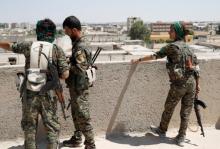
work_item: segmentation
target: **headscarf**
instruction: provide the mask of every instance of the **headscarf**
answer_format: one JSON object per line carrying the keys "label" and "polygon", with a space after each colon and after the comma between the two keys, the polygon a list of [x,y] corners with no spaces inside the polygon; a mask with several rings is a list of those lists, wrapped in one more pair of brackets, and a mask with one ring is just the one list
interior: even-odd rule
{"label": "headscarf", "polygon": [[37,22],[36,28],[37,40],[40,41],[46,41],[51,43],[55,40],[56,28],[55,24],[50,20],[48,19],[44,19],[46,20],[41,20]]}
{"label": "headscarf", "polygon": [[172,25],[172,26],[174,29],[176,33],[178,39],[184,39],[184,35],[185,36],[182,24],[179,22],[174,22]]}

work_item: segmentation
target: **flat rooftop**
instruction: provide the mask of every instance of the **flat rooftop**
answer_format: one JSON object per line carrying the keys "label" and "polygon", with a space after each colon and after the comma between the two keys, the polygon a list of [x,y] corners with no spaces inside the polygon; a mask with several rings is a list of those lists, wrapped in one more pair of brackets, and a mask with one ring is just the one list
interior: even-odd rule
{"label": "flat rooftop", "polygon": [[[162,139],[159,137],[150,133],[142,132],[144,133],[134,133],[124,134],[112,136],[106,140],[105,135],[102,135],[96,136],[95,141],[96,139],[96,145],[98,149],[113,149],[111,148],[118,149],[179,149],[180,147],[174,144],[173,137],[175,137],[178,131],[177,129],[172,129],[168,131],[167,138]],[[193,133],[195,132],[188,131],[186,140],[184,144],[185,146],[180,148],[183,149],[215,149],[219,148],[220,144],[219,140],[220,136],[220,130],[217,130],[213,127],[206,127],[205,129],[206,137],[202,137],[199,132]],[[3,149],[23,149],[23,142],[24,140],[20,138],[21,139],[5,141],[0,142],[0,148]],[[42,141],[38,144],[40,148],[46,148],[46,144]],[[69,135],[65,137],[61,137],[61,142],[66,139],[69,139]],[[67,147],[62,147],[62,149],[70,149]],[[84,149],[84,145],[83,147],[79,147],[78,149]]]}

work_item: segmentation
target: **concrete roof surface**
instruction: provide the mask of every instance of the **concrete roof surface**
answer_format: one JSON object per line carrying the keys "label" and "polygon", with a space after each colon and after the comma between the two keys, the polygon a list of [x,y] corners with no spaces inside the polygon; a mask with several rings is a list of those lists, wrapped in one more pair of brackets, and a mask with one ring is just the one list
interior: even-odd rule
{"label": "concrete roof surface", "polygon": [[[180,147],[174,144],[174,142],[172,138],[175,137],[178,131],[177,129],[172,129],[168,131],[167,138],[162,139],[157,136],[150,133],[136,133],[126,134],[122,135],[112,136],[108,139],[105,139],[105,136],[96,136],[96,143],[97,149],[113,149],[111,148],[118,149],[179,149]],[[181,147],[181,149],[215,149],[219,148],[220,144],[219,137],[220,139],[220,130],[215,129],[214,126],[212,127],[207,127],[203,130],[205,130],[206,137],[202,137],[199,132],[191,132],[188,128],[187,136],[184,147]],[[3,149],[23,149],[23,139],[16,139],[18,140],[4,141],[0,142],[0,148]],[[40,147],[41,149],[46,148],[45,143],[41,142]],[[70,139],[67,137],[62,137],[61,142],[65,139]],[[67,147],[62,147],[62,149],[70,149]],[[77,149],[83,149],[83,145],[82,147]]]}

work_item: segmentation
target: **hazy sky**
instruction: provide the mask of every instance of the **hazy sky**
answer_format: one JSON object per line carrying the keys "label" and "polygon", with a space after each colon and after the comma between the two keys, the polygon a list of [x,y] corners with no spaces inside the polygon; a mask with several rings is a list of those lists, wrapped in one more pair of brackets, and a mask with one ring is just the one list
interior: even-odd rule
{"label": "hazy sky", "polygon": [[220,21],[220,0],[0,0],[1,4],[0,13],[0,22],[29,22],[34,23],[38,20],[46,17],[50,18],[57,23],[62,23],[65,17],[70,15],[74,15],[78,17],[82,22],[93,22],[97,23],[112,22],[125,22],[128,16],[134,16],[141,17],[145,22],[152,21],[175,21],[179,20],[186,21]]}

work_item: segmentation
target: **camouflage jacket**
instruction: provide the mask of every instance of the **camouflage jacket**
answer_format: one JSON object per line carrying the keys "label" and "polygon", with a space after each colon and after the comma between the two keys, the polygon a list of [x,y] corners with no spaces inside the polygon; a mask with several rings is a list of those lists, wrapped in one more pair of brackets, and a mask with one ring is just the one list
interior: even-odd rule
{"label": "camouflage jacket", "polygon": [[[65,55],[62,49],[58,47],[55,44],[54,47],[52,55],[52,59],[53,63],[57,68],[59,75],[61,75],[64,71],[69,70],[69,67],[67,63]],[[25,65],[25,69],[31,68],[30,67],[30,53],[31,47],[33,42],[21,42],[19,43],[15,43],[11,45],[11,47],[14,53],[17,53],[24,54],[25,58],[26,58]]]}
{"label": "camouflage jacket", "polygon": [[189,48],[184,41],[176,41],[166,46],[161,48],[160,51],[156,52],[155,56],[157,57],[155,58],[162,58],[166,56],[167,56],[167,63],[166,65],[170,79],[171,82],[182,81],[184,81],[188,78],[192,76],[197,77],[199,77],[199,70],[195,68],[198,66],[198,61],[196,56]]}
{"label": "camouflage jacket", "polygon": [[91,52],[88,48],[88,43],[87,43],[85,38],[81,38],[81,39],[77,41],[72,43],[72,55],[70,59],[70,63],[71,65],[69,78],[66,81],[68,87],[74,88],[77,90],[81,90],[88,89],[89,84],[88,81],[87,75],[85,70],[90,66],[92,57],[92,53]]}

